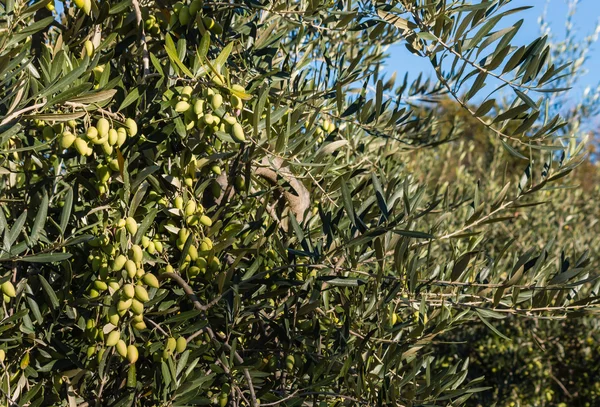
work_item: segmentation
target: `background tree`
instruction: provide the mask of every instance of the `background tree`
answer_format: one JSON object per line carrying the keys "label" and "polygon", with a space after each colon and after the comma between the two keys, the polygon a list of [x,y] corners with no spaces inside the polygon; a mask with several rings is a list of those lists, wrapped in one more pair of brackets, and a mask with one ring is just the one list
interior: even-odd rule
{"label": "background tree", "polygon": [[[558,65],[546,36],[522,47],[510,44],[520,25],[503,26],[503,17],[520,11],[505,0],[482,1],[314,2],[244,2],[78,1],[61,5],[62,13],[43,18],[41,8],[55,9],[49,1],[2,1],[0,44],[2,192],[0,278],[4,301],[0,316],[0,388],[4,403],[23,405],[258,405],[461,405],[493,383],[497,397],[508,397],[504,384],[473,375],[466,350],[455,350],[456,356],[436,353],[453,332],[484,327],[495,336],[513,335],[499,321],[517,321],[519,327],[548,318],[580,317],[597,309],[592,235],[562,235],[564,214],[581,209],[560,194],[571,194],[568,176],[586,157],[576,112],[564,122],[548,96],[563,89],[556,85],[568,66]],[[399,83],[381,74],[385,45],[400,41],[436,67],[436,79]],[[510,91],[509,99],[478,98],[491,88]],[[452,98],[464,113],[446,121],[443,111],[457,111],[447,98]],[[412,108],[419,98],[434,103],[433,108]],[[489,140],[472,131],[475,120]],[[558,228],[547,227],[548,218],[558,222]],[[572,219],[590,223],[581,213]]]}

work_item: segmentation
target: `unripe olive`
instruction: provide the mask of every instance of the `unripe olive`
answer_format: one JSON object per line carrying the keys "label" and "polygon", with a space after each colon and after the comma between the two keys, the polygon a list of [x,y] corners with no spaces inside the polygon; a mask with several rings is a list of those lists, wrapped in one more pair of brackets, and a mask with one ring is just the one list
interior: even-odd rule
{"label": "unripe olive", "polygon": [[189,8],[190,15],[193,17],[195,17],[198,11],[202,8],[203,2],[202,0],[193,0],[190,5]]}
{"label": "unripe olive", "polygon": [[224,122],[230,125],[237,123],[237,119],[233,116],[231,116],[228,114],[226,114],[223,118]]}
{"label": "unripe olive", "polygon": [[207,30],[211,30],[215,25],[215,20],[212,18],[207,16],[207,17],[202,18],[202,22],[204,26]]}
{"label": "unripe olive", "polygon": [[187,26],[191,18],[191,17],[188,6],[183,6],[180,10],[178,15],[179,21],[182,26]]}
{"label": "unripe olive", "polygon": [[128,134],[126,129],[122,127],[117,130],[117,141],[116,145],[119,147],[120,147],[125,143]]}
{"label": "unripe olive", "polygon": [[128,277],[131,278],[135,277],[135,276],[137,273],[137,268],[136,263],[132,260],[130,259],[125,263],[125,267],[124,267]]}
{"label": "unripe olive", "polygon": [[196,267],[198,267],[199,268],[201,272],[205,272],[208,264],[206,258],[202,257],[199,257],[195,262]]}
{"label": "unripe olive", "polygon": [[145,28],[146,30],[150,30],[155,26],[156,22],[156,18],[152,15],[147,19],[145,21]]}
{"label": "unripe olive", "polygon": [[216,85],[223,86],[224,84],[224,82],[222,76],[216,74],[212,76],[211,79]]}
{"label": "unripe olive", "polygon": [[186,216],[190,216],[194,214],[195,213],[197,209],[197,205],[195,201],[191,200],[189,200],[186,205],[185,207],[185,211],[184,212]]}
{"label": "unripe olive", "polygon": [[116,145],[119,139],[119,135],[117,131],[113,128],[111,128],[108,132],[108,140],[107,140],[109,145],[112,146]]}
{"label": "unripe olive", "polygon": [[94,288],[100,292],[104,291],[108,289],[108,286],[106,282],[102,281],[97,279],[97,280],[94,281]]}
{"label": "unripe olive", "polygon": [[285,360],[286,368],[289,371],[293,370],[295,362],[295,359],[293,355],[289,354],[290,355],[287,355]]}
{"label": "unripe olive", "polygon": [[131,364],[134,364],[138,360],[139,354],[137,347],[134,345],[130,345],[127,347],[127,351],[126,356],[128,360]]}
{"label": "unripe olive", "polygon": [[135,298],[136,298],[143,303],[149,301],[149,296],[147,290],[142,286],[138,285],[136,286],[135,287]]}
{"label": "unripe olive", "polygon": [[126,220],[126,226],[125,226],[127,230],[132,236],[136,234],[138,227],[137,223],[134,218],[130,217],[129,216]]}
{"label": "unripe olive", "polygon": [[192,266],[187,269],[187,272],[186,272],[189,278],[193,278],[199,275],[201,271],[202,270],[198,267],[196,266]]}
{"label": "unripe olive", "polygon": [[199,220],[201,224],[208,227],[212,226],[212,222],[211,218],[206,215],[201,215]]}
{"label": "unripe olive", "polygon": [[137,315],[139,315],[143,314],[144,306],[142,302],[134,298],[133,300],[132,298],[132,303],[130,308],[133,313]]}
{"label": "unripe olive", "polygon": [[70,131],[66,131],[61,134],[60,141],[60,146],[64,149],[70,148],[77,138]]}
{"label": "unripe olive", "polygon": [[189,261],[193,261],[197,260],[198,256],[198,252],[197,248],[193,245],[191,245],[188,251]]}
{"label": "unripe olive", "polygon": [[203,122],[207,125],[213,125],[215,122],[216,117],[209,113],[206,113],[202,118]]}
{"label": "unripe olive", "polygon": [[118,228],[124,228],[126,225],[126,220],[122,218],[117,221],[116,226]]}
{"label": "unripe olive", "polygon": [[233,84],[231,87],[232,90],[242,93],[245,93],[245,88],[242,86],[238,84]]}
{"label": "unripe olive", "polygon": [[142,236],[141,240],[141,244],[143,248],[147,248],[148,246],[151,241],[149,237],[147,236]]}
{"label": "unripe olive", "polygon": [[199,224],[199,216],[197,215],[193,215],[186,218],[186,223],[190,226],[194,226],[198,224]]}
{"label": "unripe olive", "polygon": [[28,352],[26,352],[24,356],[22,358],[20,362],[20,367],[23,371],[24,370],[29,366],[30,362],[30,353]]}
{"label": "unripe olive", "polygon": [[193,88],[191,86],[187,85],[183,87],[180,95],[182,100],[189,100],[191,97],[193,92]]}
{"label": "unripe olive", "polygon": [[110,178],[110,171],[107,167],[103,165],[99,165],[96,170],[96,173],[100,182],[103,183],[107,183]]}
{"label": "unripe olive", "polygon": [[213,248],[213,244],[211,240],[207,237],[206,237],[204,238],[203,238],[200,244],[200,250],[204,252],[207,251],[211,250]]}
{"label": "unripe olive", "polygon": [[109,164],[109,168],[114,171],[119,171],[119,166],[118,161],[115,157],[115,159],[110,160]]}
{"label": "unripe olive", "polygon": [[122,292],[122,298],[126,300],[126,299],[130,299],[134,297],[135,295],[135,287],[132,285],[134,284],[125,284],[122,288],[121,294]]}
{"label": "unripe olive", "polygon": [[181,228],[178,233],[178,239],[184,243],[188,239],[190,232],[189,230],[185,228]]}
{"label": "unripe olive", "polygon": [[4,295],[8,296],[8,297],[12,298],[16,297],[16,291],[14,286],[11,281],[6,281],[0,285],[0,289]]}
{"label": "unripe olive", "polygon": [[150,273],[146,273],[143,277],[142,280],[144,283],[150,287],[155,288],[159,288],[159,282],[157,278],[157,277]]}
{"label": "unripe olive", "polygon": [[190,104],[186,101],[182,101],[184,100],[177,102],[176,106],[175,107],[175,111],[179,113],[182,113],[186,111],[190,108]]}
{"label": "unripe olive", "polygon": [[141,321],[137,321],[132,324],[132,327],[136,329],[142,331],[140,330],[146,329],[147,326],[146,325],[144,321],[143,320]]}
{"label": "unripe olive", "polygon": [[220,407],[226,407],[228,402],[228,394],[224,392],[221,392],[218,397],[218,402]]}
{"label": "unripe olive", "polygon": [[244,191],[246,188],[245,181],[244,177],[237,175],[234,180],[234,184],[235,188],[239,191]]}
{"label": "unripe olive", "polygon": [[100,348],[96,354],[96,358],[97,362],[100,362],[103,358],[105,352],[105,348]]}
{"label": "unripe olive", "polygon": [[194,113],[198,116],[202,115],[204,111],[204,101],[199,99],[195,101],[193,109]]}
{"label": "unripe olive", "polygon": [[147,248],[146,247],[147,252],[151,255],[155,254],[156,250],[154,242],[150,241],[152,242],[149,242]]}
{"label": "unripe olive", "polygon": [[181,196],[177,196],[174,201],[174,204],[175,208],[180,210],[183,209],[183,199]]}
{"label": "unripe olive", "polygon": [[92,126],[87,129],[86,134],[87,138],[91,140],[92,141],[97,139],[98,137],[98,131],[96,127],[95,127]]}
{"label": "unripe olive", "polygon": [[121,317],[126,314],[129,309],[130,307],[131,309],[131,304],[133,303],[133,299],[129,298],[131,299],[125,300],[120,300],[117,304],[117,311]]}
{"label": "unripe olive", "polygon": [[179,353],[183,353],[187,347],[187,343],[186,339],[182,336],[180,336],[176,341],[176,351]]}
{"label": "unripe olive", "polygon": [[230,98],[230,102],[233,109],[237,109],[241,110],[243,107],[243,103],[242,99],[238,96],[234,94],[232,94]]}
{"label": "unripe olive", "polygon": [[163,246],[162,242],[158,241],[154,241],[154,244],[156,249],[159,253],[163,251]]}
{"label": "unripe olive", "polygon": [[116,326],[118,325],[120,319],[119,315],[115,306],[111,306],[109,309],[108,314],[108,321],[112,324]]}
{"label": "unripe olive", "polygon": [[108,277],[108,264],[106,263],[101,263],[98,269],[99,276],[102,280],[106,280]]}
{"label": "unripe olive", "polygon": [[91,0],[84,0],[84,3],[82,9],[86,15],[89,15],[91,12],[91,6],[92,8]]}
{"label": "unripe olive", "polygon": [[176,344],[176,339],[172,337],[169,337],[166,342],[165,345],[165,351],[172,353],[176,348],[177,342]]}
{"label": "unripe olive", "polygon": [[116,344],[115,347],[117,352],[121,357],[125,358],[127,355],[127,346],[124,340],[120,339],[119,339]]}
{"label": "unripe olive", "polygon": [[118,271],[122,270],[126,262],[127,262],[127,258],[123,255],[119,255],[114,259],[111,269],[112,267],[112,271]]}
{"label": "unripe olive", "polygon": [[113,151],[113,149],[112,145],[109,144],[108,140],[102,144],[102,148],[103,150],[106,155],[111,155]]}
{"label": "unripe olive", "polygon": [[[141,263],[143,259],[143,252],[142,248],[138,245],[132,245],[132,246],[129,251],[129,257],[133,259],[133,261],[137,264]],[[137,228],[137,223],[136,226]]]}
{"label": "unripe olive", "polygon": [[220,184],[218,182],[214,182],[212,183],[211,184],[211,192],[214,197],[217,198],[221,195],[222,191]]}
{"label": "unripe olive", "polygon": [[86,40],[84,44],[85,51],[87,56],[92,57],[94,53],[94,47],[93,43],[89,40]]}
{"label": "unripe olive", "polygon": [[211,106],[213,110],[218,110],[221,106],[223,102],[223,97],[219,94],[214,94],[211,98]]}
{"label": "unripe olive", "polygon": [[234,140],[241,143],[245,141],[245,137],[243,127],[238,123],[234,123],[232,126],[230,135],[231,135]]}
{"label": "unripe olive", "polygon": [[98,135],[102,138],[109,135],[108,134],[110,129],[110,124],[107,119],[103,118],[100,118],[97,123],[96,126],[98,133]]}
{"label": "unripe olive", "polygon": [[216,257],[213,256],[209,264],[209,268],[211,272],[215,272],[219,270],[221,265],[220,260]]}
{"label": "unripe olive", "polygon": [[45,126],[42,132],[43,136],[46,140],[48,140],[54,137],[55,133],[53,128],[50,126]]}
{"label": "unripe olive", "polygon": [[121,285],[117,279],[113,278],[108,283],[110,289],[114,292],[118,291],[121,287]]}
{"label": "unripe olive", "polygon": [[[96,346],[94,345],[89,345],[86,351],[86,355],[88,359],[91,359],[92,357],[96,352]],[[1,353],[1,349],[0,351]],[[1,359],[0,361],[1,363]]]}
{"label": "unripe olive", "polygon": [[115,346],[118,342],[120,338],[120,331],[118,330],[114,330],[110,332],[106,338],[105,344],[108,346]]}
{"label": "unripe olive", "polygon": [[129,136],[133,136],[132,137],[136,135],[138,131],[137,123],[132,119],[131,118],[127,118],[125,121],[125,123]]}

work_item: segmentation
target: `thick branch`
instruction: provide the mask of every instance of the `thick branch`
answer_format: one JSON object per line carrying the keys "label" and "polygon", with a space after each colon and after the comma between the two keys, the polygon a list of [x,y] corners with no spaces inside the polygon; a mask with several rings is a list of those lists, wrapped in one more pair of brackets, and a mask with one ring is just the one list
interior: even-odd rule
{"label": "thick branch", "polygon": [[[310,206],[310,194],[306,188],[294,175],[290,170],[288,166],[284,166],[284,161],[280,158],[275,158],[271,161],[265,156],[262,161],[263,167],[255,168],[255,174],[260,177],[266,180],[273,185],[279,187],[287,202],[290,209],[300,223],[304,220],[305,213]],[[289,184],[295,193],[281,187],[278,182],[278,176],[283,177]]]}

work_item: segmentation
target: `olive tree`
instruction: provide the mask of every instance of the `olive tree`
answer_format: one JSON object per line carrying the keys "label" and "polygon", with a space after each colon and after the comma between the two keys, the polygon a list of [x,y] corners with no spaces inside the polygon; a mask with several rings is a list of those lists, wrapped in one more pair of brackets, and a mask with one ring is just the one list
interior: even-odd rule
{"label": "olive tree", "polygon": [[[0,277],[4,303],[0,312],[0,400],[11,405],[312,405],[463,405],[473,394],[487,389],[484,376],[467,380],[469,359],[448,360],[432,352],[442,336],[474,322],[505,338],[495,321],[506,317],[540,319],[594,310],[590,257],[583,246],[556,251],[551,240],[531,243],[523,229],[507,242],[499,243],[495,231],[521,213],[544,213],[550,188],[567,186],[568,176],[584,158],[584,143],[577,127],[559,117],[547,96],[565,90],[555,85],[569,65],[556,65],[546,36],[521,46],[512,42],[522,23],[504,25],[504,17],[522,11],[507,0],[405,0],[392,2],[312,1],[171,2],[159,0],[80,0],[69,2],[2,0],[0,16],[0,140],[1,146]],[[452,97],[495,143],[493,166],[478,179],[459,172],[460,184],[427,178],[430,167],[469,150],[464,121],[441,122],[434,108],[414,108],[415,100],[436,103]],[[385,46],[399,42],[434,66],[437,77],[410,83],[384,75]],[[510,101],[493,96],[505,90]],[[433,159],[417,160],[426,151]],[[500,170],[509,161],[511,172]]]}

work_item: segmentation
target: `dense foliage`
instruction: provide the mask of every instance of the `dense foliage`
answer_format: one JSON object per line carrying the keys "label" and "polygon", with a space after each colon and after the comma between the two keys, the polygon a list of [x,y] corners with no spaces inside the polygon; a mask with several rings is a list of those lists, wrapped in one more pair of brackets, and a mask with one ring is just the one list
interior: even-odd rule
{"label": "dense foliage", "polygon": [[[0,323],[0,402],[11,405],[221,405],[332,405],[447,406],[554,402],[558,400],[597,401],[597,391],[571,367],[557,372],[564,358],[584,357],[595,367],[598,334],[591,315],[598,309],[597,259],[596,187],[577,188],[577,179],[597,176],[596,167],[587,160],[581,122],[596,111],[593,99],[562,113],[560,95],[577,74],[546,35],[522,46],[511,44],[523,21],[508,26],[503,19],[523,9],[510,7],[510,0],[404,0],[391,2],[245,1],[77,0],[73,2],[2,0],[0,4],[0,282],[3,295]],[[436,77],[411,83],[383,75],[384,46],[399,42],[434,65]],[[528,368],[513,369],[515,359]]]}

